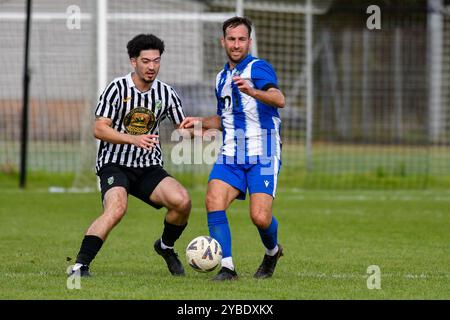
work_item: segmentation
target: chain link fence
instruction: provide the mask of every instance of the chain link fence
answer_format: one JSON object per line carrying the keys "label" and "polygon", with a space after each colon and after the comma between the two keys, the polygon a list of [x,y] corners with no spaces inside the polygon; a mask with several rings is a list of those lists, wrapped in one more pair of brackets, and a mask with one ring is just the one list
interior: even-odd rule
{"label": "chain link fence", "polygon": [[[282,1],[244,0],[243,4],[244,14],[253,20],[255,27],[253,53],[271,63],[277,71],[280,87],[287,97],[287,107],[280,112],[282,118],[283,158],[280,186],[306,188],[427,188],[450,186],[449,119],[450,93],[450,4],[448,0],[396,1]],[[99,60],[97,53],[99,14],[96,2],[84,0],[56,1],[34,1],[31,35],[31,82],[28,167],[30,171],[56,173],[69,172],[74,174],[74,186],[83,187],[95,183],[93,169],[97,144],[91,133],[93,113],[99,90],[97,85]],[[227,60],[220,45],[221,23],[225,18],[236,14],[240,1],[126,1],[108,0],[107,5],[107,65],[107,82],[131,70],[126,51],[126,42],[137,33],[155,33],[165,41],[166,48],[159,78],[173,86],[181,96],[187,115],[210,115],[215,113],[214,78]],[[18,171],[19,158],[25,12],[25,1],[0,1],[0,38],[4,44],[0,50],[0,64],[3,71],[0,77],[0,175]],[[178,165],[171,162],[171,152],[175,142],[170,140],[172,128],[168,122],[161,132],[166,165],[169,171],[188,176],[187,181],[195,185],[195,177],[208,175],[209,166],[204,164]],[[371,4],[380,7],[380,29],[370,30],[366,23],[371,14],[366,11]],[[79,25],[73,24],[73,17],[79,17]]]}

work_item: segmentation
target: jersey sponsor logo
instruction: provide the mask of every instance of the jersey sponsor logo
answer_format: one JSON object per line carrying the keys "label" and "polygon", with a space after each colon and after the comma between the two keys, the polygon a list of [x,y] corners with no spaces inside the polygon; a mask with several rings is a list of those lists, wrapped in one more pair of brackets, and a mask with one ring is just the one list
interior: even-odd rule
{"label": "jersey sponsor logo", "polygon": [[221,106],[223,107],[223,111],[230,112],[232,111],[232,107],[231,98],[230,96],[225,96],[221,97]]}
{"label": "jersey sponsor logo", "polygon": [[152,129],[155,124],[155,116],[153,112],[149,109],[142,107],[136,107],[129,112],[125,117],[123,122],[126,130],[128,134],[137,135],[143,134],[147,134]]}

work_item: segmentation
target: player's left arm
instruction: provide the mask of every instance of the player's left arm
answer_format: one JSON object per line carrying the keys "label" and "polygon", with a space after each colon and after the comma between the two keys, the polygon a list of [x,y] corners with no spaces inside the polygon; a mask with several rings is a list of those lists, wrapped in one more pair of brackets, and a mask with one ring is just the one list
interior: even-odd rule
{"label": "player's left arm", "polygon": [[233,77],[234,82],[237,86],[240,91],[264,103],[275,107],[282,108],[285,106],[285,98],[282,92],[277,88],[271,87],[266,90],[255,89],[255,88],[250,86],[246,79],[244,79],[238,76]]}
{"label": "player's left arm", "polygon": [[179,96],[176,91],[172,88],[170,88],[170,93],[168,106],[166,110],[166,114],[163,116],[165,117],[167,116],[175,127],[175,129],[179,129],[182,122],[186,117],[182,106],[182,102]]}
{"label": "player's left arm", "polygon": [[269,63],[263,60],[256,60],[251,67],[250,78],[252,79],[246,79],[236,76],[232,79],[240,91],[268,105],[279,108],[283,108],[285,105],[285,98],[283,93],[278,87],[278,80],[274,69]]}
{"label": "player's left arm", "polygon": [[185,122],[186,117],[185,113],[183,109],[181,100],[179,96],[175,90],[171,88],[170,96],[170,100],[169,106],[167,110],[167,116],[171,121],[174,127],[174,129],[179,131],[182,136],[189,136],[193,137],[195,135],[203,135],[197,131],[199,130],[194,130],[194,128],[185,128],[181,125]]}

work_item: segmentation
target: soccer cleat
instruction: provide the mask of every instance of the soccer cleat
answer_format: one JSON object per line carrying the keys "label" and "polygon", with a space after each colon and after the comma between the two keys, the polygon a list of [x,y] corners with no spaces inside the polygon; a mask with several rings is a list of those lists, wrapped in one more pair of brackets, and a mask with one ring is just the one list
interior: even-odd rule
{"label": "soccer cleat", "polygon": [[154,248],[157,253],[163,257],[171,274],[175,276],[184,276],[185,272],[183,267],[179,259],[178,258],[178,254],[173,251],[175,250],[171,249],[162,249],[161,244],[161,239],[157,239],[154,244]]}
{"label": "soccer cleat", "polygon": [[235,270],[232,270],[228,268],[224,267],[222,267],[218,274],[211,280],[216,281],[220,281],[233,280],[237,280],[238,278],[238,276]]}
{"label": "soccer cleat", "polygon": [[273,256],[268,256],[270,255],[265,254],[263,260],[261,264],[254,275],[255,278],[262,279],[268,278],[272,276],[274,272],[277,262],[282,255],[283,257],[283,250],[282,246],[278,243],[278,249],[277,253]]}
{"label": "soccer cleat", "polygon": [[80,267],[76,270],[75,271],[73,267],[69,273],[68,272],[68,277],[79,274],[79,276],[84,277],[91,277],[91,273],[89,271],[89,266],[85,265],[83,265]]}

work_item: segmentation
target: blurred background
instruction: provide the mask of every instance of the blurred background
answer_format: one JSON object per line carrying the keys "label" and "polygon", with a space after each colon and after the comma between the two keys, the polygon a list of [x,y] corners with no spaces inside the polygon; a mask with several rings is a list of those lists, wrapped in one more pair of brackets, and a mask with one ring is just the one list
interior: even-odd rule
{"label": "blurred background", "polygon": [[[131,71],[125,44],[137,33],[154,33],[166,43],[159,79],[173,86],[181,97],[187,115],[213,115],[216,111],[214,88],[215,77],[227,60],[220,43],[222,21],[235,15],[246,15],[254,24],[252,53],[272,64],[277,71],[280,89],[286,94],[287,106],[279,112],[282,118],[283,163],[280,175],[280,188],[321,189],[430,189],[450,187],[450,0],[371,1],[329,0],[294,0],[270,1],[256,0],[206,1],[184,0],[121,1],[113,0],[32,0],[29,57],[30,78],[27,165],[27,184],[32,186],[68,188],[75,191],[96,190],[95,165],[96,141],[92,135],[93,112],[100,94],[109,81]],[[0,0],[0,188],[19,185],[26,19],[26,0]],[[188,186],[204,188],[210,166],[205,164],[181,165],[172,162],[171,151],[176,142],[170,140],[173,126],[167,121],[160,132],[166,169]],[[379,28],[371,29],[375,11],[367,11],[373,4],[380,9]]]}

